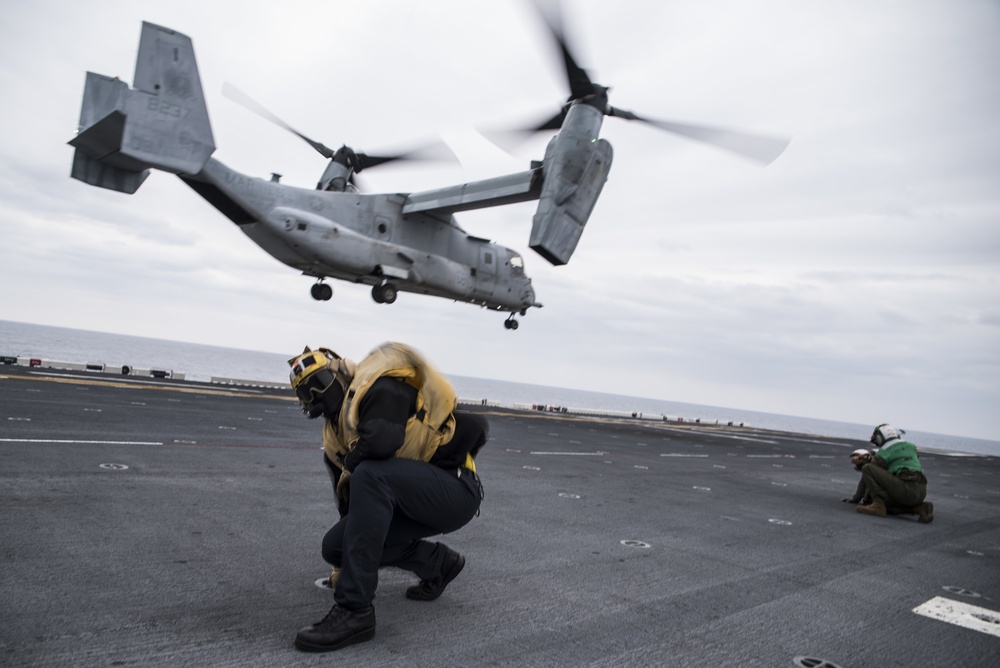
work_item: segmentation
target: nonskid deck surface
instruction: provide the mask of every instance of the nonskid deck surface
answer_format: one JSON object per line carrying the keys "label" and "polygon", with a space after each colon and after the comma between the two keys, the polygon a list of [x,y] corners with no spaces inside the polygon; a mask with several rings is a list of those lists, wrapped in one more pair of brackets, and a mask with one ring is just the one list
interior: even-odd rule
{"label": "nonskid deck surface", "polygon": [[[320,539],[336,515],[320,451],[319,423],[303,419],[289,392],[160,380],[132,382],[95,375],[0,367],[0,583],[0,664],[7,666],[346,665],[663,666],[993,666],[1000,641],[1000,459],[922,453],[936,520],[924,526],[913,516],[867,518],[839,499],[853,493],[858,477],[847,456],[861,442],[748,429],[613,422],[472,406],[490,417],[492,435],[477,461],[487,493],[480,518],[443,540],[466,556],[468,565],[438,601],[427,603],[404,599],[413,576],[392,569],[383,571],[375,604],[379,623],[375,640],[321,657],[298,653],[291,644],[297,628],[319,620],[332,604],[332,592],[316,585],[328,572],[319,554]],[[928,603],[932,616],[913,611]]]}

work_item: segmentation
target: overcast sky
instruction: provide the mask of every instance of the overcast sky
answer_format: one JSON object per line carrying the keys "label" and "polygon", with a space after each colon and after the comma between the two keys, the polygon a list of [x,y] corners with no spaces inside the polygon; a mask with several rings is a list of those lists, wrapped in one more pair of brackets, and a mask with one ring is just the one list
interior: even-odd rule
{"label": "overcast sky", "polygon": [[313,139],[375,153],[441,135],[462,159],[457,165],[388,168],[364,172],[363,185],[371,191],[410,192],[523,170],[544,151],[544,136],[509,155],[485,141],[474,128],[506,126],[552,114],[568,93],[552,44],[529,1],[404,0],[253,2],[0,0],[0,54],[3,97],[0,127],[0,319],[287,353],[322,344],[357,359],[382,340],[409,341],[449,373],[860,423],[892,422],[907,429],[1000,439],[1000,3],[984,0],[564,1],[567,27],[578,59],[595,81],[612,86],[612,104],[649,116],[793,138],[785,154],[768,167],[643,126],[607,118],[602,134],[616,149],[611,175],[571,264],[554,268],[527,247],[533,203],[458,215],[464,229],[521,251],[543,309],[530,311],[516,332],[503,329],[504,316],[464,304],[403,293],[392,306],[374,304],[369,288],[333,281],[334,300],[317,303],[308,296],[312,281],[273,259],[175,177],[156,171],[133,196],[89,187],[68,177],[86,70],[132,81],[142,19],[192,36],[215,135],[217,160],[245,173],[311,188],[326,162],[307,145],[221,96],[228,80]]}

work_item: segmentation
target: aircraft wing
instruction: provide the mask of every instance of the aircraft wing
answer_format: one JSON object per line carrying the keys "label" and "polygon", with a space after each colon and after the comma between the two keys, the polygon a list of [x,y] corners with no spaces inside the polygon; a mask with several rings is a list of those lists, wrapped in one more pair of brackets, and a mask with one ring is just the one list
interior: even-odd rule
{"label": "aircraft wing", "polygon": [[540,196],[542,184],[542,168],[538,167],[524,172],[432,190],[409,194],[403,203],[402,214],[431,213],[450,214],[458,212],[528,201],[537,200]]}

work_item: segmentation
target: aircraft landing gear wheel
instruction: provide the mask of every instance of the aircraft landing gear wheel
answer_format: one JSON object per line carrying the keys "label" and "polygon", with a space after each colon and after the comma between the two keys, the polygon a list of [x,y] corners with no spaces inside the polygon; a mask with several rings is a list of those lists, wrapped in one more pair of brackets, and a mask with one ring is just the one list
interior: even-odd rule
{"label": "aircraft landing gear wheel", "polygon": [[397,290],[395,286],[389,282],[385,282],[377,285],[372,288],[372,298],[378,303],[392,304],[396,300],[397,294]]}
{"label": "aircraft landing gear wheel", "polygon": [[504,321],[504,326],[506,329],[515,330],[517,329],[519,325],[518,321],[511,317]]}
{"label": "aircraft landing gear wheel", "polygon": [[313,298],[318,301],[327,301],[331,299],[333,294],[333,290],[332,287],[324,283],[316,283],[310,288],[310,293]]}

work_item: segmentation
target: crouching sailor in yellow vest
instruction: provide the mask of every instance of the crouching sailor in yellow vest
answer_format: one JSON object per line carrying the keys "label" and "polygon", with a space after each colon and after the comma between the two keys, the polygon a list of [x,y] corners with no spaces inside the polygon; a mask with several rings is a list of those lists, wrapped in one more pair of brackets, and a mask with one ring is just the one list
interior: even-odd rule
{"label": "crouching sailor in yellow vest", "polygon": [[933,519],[933,504],[925,501],[927,486],[927,481],[920,463],[916,446],[911,442],[902,439],[903,432],[886,423],[875,428],[870,440],[878,450],[871,462],[862,466],[862,483],[872,500],[869,504],[856,506],[857,512],[884,518],[888,514],[916,514],[920,523],[930,523]]}
{"label": "crouching sailor in yellow vest", "polygon": [[321,554],[340,576],[331,579],[336,604],[322,620],[297,632],[295,646],[302,651],[330,651],[374,638],[376,621],[373,605],[380,567],[392,566],[413,572],[420,581],[406,590],[406,598],[419,601],[434,601],[465,566],[465,557],[441,543],[427,541],[428,537],[456,531],[476,516],[483,496],[474,458],[488,438],[488,422],[480,415],[456,412],[457,398],[452,385],[413,348],[399,343],[384,343],[356,364],[325,348],[305,352],[289,361],[291,384],[308,418],[324,417],[323,440],[324,460],[338,498],[340,519],[324,536]]}

